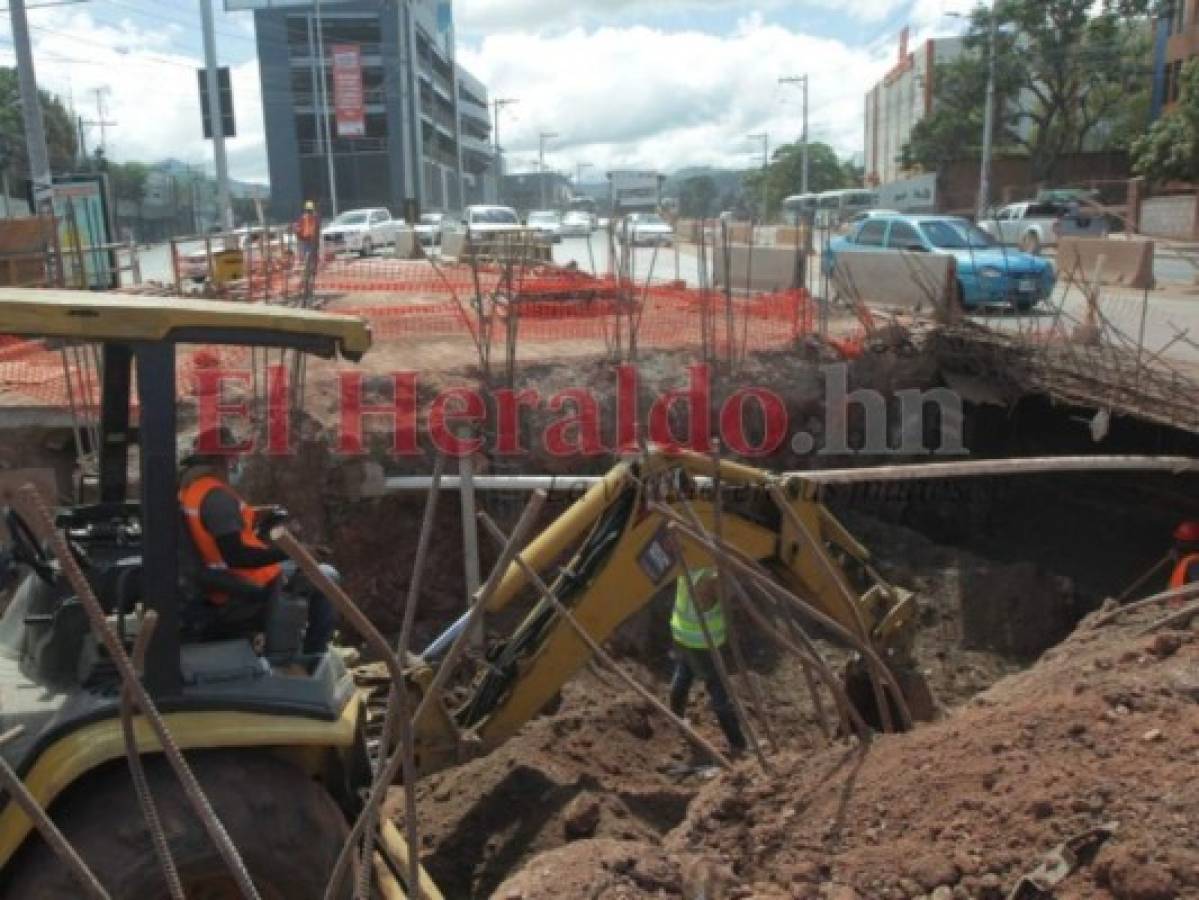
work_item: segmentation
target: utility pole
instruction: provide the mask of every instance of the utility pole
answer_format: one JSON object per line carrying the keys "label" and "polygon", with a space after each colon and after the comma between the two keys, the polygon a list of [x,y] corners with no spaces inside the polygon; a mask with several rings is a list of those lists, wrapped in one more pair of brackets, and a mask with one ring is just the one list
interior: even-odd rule
{"label": "utility pole", "polygon": [[803,119],[801,143],[802,149],[802,174],[801,193],[807,194],[809,190],[809,75],[805,74],[801,76],[784,76],[779,79],[779,84],[795,84],[802,85],[803,95]]}
{"label": "utility pole", "polygon": [[539,161],[538,165],[540,201],[540,207],[545,210],[546,204],[545,166],[544,163],[545,147],[546,141],[558,137],[558,133],[545,132],[541,132],[539,136]]}
{"label": "utility pole", "polygon": [[18,72],[20,94],[30,176],[34,186],[34,198],[36,203],[39,188],[48,188],[53,184],[45,134],[43,115],[36,80],[25,5],[25,0],[12,0],[9,4],[13,42]]}
{"label": "utility pole", "polygon": [[996,66],[998,25],[995,4],[993,1],[990,12],[988,76],[985,109],[985,114],[978,203],[977,219],[981,220],[986,216],[990,201],[990,190],[996,86]]}
{"label": "utility pole", "polygon": [[209,116],[213,141],[218,200],[218,212],[221,228],[228,230],[233,229],[233,215],[230,196],[226,153],[215,43],[215,33],[212,0],[200,0],[205,61]]}
{"label": "utility pole", "polygon": [[[321,0],[315,0],[315,12],[318,60],[321,99],[320,112],[323,129],[330,195],[331,211],[333,217],[337,216],[339,211],[329,109],[326,62],[323,34],[323,21],[321,13]],[[417,166],[421,165],[418,159]]]}
{"label": "utility pole", "polygon": [[107,150],[107,128],[118,123],[105,120],[104,95],[110,90],[107,86],[94,89],[97,108],[97,121],[93,122],[87,122],[84,124],[98,126],[101,134],[100,145],[101,148],[106,154]]}
{"label": "utility pole", "polygon": [[497,98],[492,101],[494,123],[493,130],[493,137],[495,160],[496,194],[497,201],[502,201],[501,190],[502,178],[504,173],[503,154],[499,136],[500,111],[507,106],[519,103],[517,98]]}
{"label": "utility pole", "polygon": [[762,184],[762,214],[761,223],[765,225],[768,215],[768,204],[769,188],[768,181],[769,173],[768,169],[769,163],[769,138],[767,133],[753,134],[748,136],[750,140],[762,140],[762,171],[763,175]]}

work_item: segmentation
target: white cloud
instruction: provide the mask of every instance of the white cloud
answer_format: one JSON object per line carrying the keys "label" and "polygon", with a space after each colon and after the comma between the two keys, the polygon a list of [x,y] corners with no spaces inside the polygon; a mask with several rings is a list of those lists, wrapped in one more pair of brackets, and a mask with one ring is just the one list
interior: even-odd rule
{"label": "white cloud", "polygon": [[[543,31],[606,23],[627,22],[652,15],[675,14],[699,14],[722,12],[743,13],[749,5],[742,0],[461,0],[455,7],[456,22],[461,29],[473,33],[493,33],[499,30]],[[852,20],[868,23],[882,21],[904,6],[910,0],[757,0],[751,8],[764,12],[809,10],[815,13],[835,11]]]}
{"label": "white cloud", "polygon": [[[110,159],[154,162],[171,157],[212,169],[212,144],[202,138],[196,70],[201,64],[200,58],[179,52],[174,43],[184,26],[163,20],[151,31],[127,19],[111,23],[97,22],[89,12],[58,12],[48,9],[30,16],[34,56],[39,86],[74,102],[77,112],[87,120],[98,119],[95,90],[103,89],[105,118],[117,124],[107,129],[107,151]],[[226,142],[232,178],[265,182],[267,178],[260,82],[256,60],[231,67],[238,136]],[[100,129],[91,126],[85,130],[89,150],[100,144]],[[0,45],[0,64],[13,65],[12,49]],[[1,33],[8,35],[7,20]]]}
{"label": "white cloud", "polygon": [[811,72],[811,138],[829,141],[844,156],[861,151],[863,95],[891,63],[892,49],[874,51],[793,32],[751,15],[726,37],[694,32],[669,32],[643,27],[576,28],[561,34],[502,33],[486,37],[478,47],[462,49],[460,59],[487,84],[492,96],[516,97],[521,102],[502,113],[501,136],[511,161],[529,163],[535,160],[540,131],[555,132],[561,136],[550,144],[548,165],[570,171],[581,161],[598,167],[635,166],[668,170],[698,164],[752,166],[761,145],[747,138],[751,133],[769,132],[772,146],[796,139],[801,131],[802,106],[800,89],[777,84],[779,76]]}

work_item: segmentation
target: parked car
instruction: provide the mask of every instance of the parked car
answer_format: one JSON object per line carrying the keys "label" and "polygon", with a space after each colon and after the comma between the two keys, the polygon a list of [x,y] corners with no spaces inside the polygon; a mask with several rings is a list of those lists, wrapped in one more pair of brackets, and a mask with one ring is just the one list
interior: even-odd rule
{"label": "parked car", "polygon": [[587,237],[596,229],[595,219],[590,213],[583,211],[573,211],[567,213],[562,220],[559,231],[561,237]]}
{"label": "parked car", "polygon": [[419,242],[423,245],[431,246],[440,245],[442,228],[446,217],[444,213],[426,213],[421,215],[420,220],[414,227],[414,232]]}
{"label": "parked car", "polygon": [[978,226],[1005,245],[1017,246],[1025,252],[1037,254],[1044,248],[1056,246],[1060,236],[1081,236],[1104,237],[1108,235],[1108,224],[1104,216],[1086,212],[1076,203],[1041,202],[1013,203],[1000,209],[994,217],[981,220]]}
{"label": "parked car", "polygon": [[1056,281],[1056,273],[1050,261],[1031,254],[1002,247],[991,235],[964,219],[942,216],[901,216],[877,216],[863,220],[846,236],[832,239],[823,260],[824,272],[831,275],[841,254],[862,251],[885,251],[946,254],[955,257],[959,298],[964,308],[993,307],[1027,310],[1050,296]]}
{"label": "parked car", "polygon": [[[465,208],[462,218],[455,224],[462,230],[470,229],[473,233],[481,233],[512,230],[520,227],[519,217],[514,209],[510,207],[487,205],[472,205]],[[452,220],[447,217],[443,222],[443,230],[450,226]]]}
{"label": "parked car", "polygon": [[655,213],[630,213],[624,220],[622,224],[622,231],[632,245],[658,245],[671,246],[674,239],[674,231],[672,226]]}
{"label": "parked car", "polygon": [[541,236],[556,243],[561,241],[561,231],[562,219],[558,212],[550,210],[540,210],[530,212],[527,217],[526,223],[528,227],[534,230]]}
{"label": "parked car", "polygon": [[889,216],[899,216],[903,214],[896,210],[880,209],[873,209],[856,213],[846,224],[846,232],[853,229],[860,223],[866,219]]}
{"label": "parked car", "polygon": [[344,252],[355,252],[364,257],[369,256],[376,248],[395,244],[399,233],[406,223],[401,219],[393,219],[386,208],[368,208],[343,212],[322,229],[322,241],[327,251],[335,253]]}

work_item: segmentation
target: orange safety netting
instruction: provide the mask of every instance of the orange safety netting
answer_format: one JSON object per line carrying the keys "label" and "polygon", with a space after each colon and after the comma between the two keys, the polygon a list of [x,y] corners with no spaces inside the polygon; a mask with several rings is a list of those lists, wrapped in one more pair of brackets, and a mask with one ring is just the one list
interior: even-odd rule
{"label": "orange safety netting", "polygon": [[[591,299],[524,301],[513,307],[499,307],[500,316],[519,317],[518,334],[523,341],[604,341],[617,329],[618,311],[623,310],[619,327],[627,330],[631,318],[637,325],[639,344],[644,347],[675,348],[703,345],[706,320],[720,341],[728,340],[724,296],[685,288],[652,286],[637,299],[623,302],[615,298],[615,288],[607,289],[598,281]],[[800,290],[733,299],[734,341],[748,350],[762,350],[786,346],[813,330],[816,311],[806,291]],[[473,310],[464,298],[442,302],[383,307],[375,306],[338,309],[370,319],[377,339],[396,340],[417,336],[465,336],[477,327]]]}
{"label": "orange safety netting", "polygon": [[[626,290],[623,299],[615,281],[549,270],[538,283],[530,279],[541,294],[521,291],[519,303],[496,306],[501,317],[518,310],[518,335],[521,342],[592,342],[604,346],[620,329],[627,343],[630,321],[636,323],[638,346],[648,349],[698,348],[704,345],[725,353],[729,342],[726,300],[724,295],[665,284]],[[94,373],[81,372],[68,350],[66,371],[61,351],[48,349],[40,342],[0,335],[0,392],[15,395],[18,402],[66,408],[73,390],[94,407],[98,393]],[[733,298],[733,344],[740,352],[787,348],[814,331],[816,308],[805,290]],[[450,299],[388,306],[337,307],[335,311],[360,315],[370,320],[376,341],[385,342],[432,336],[470,341],[479,329],[471,305],[473,286]],[[181,396],[193,396],[197,388],[196,371],[214,368],[247,368],[248,355],[243,348],[198,348],[180,353],[177,376]],[[502,320],[492,331],[492,341],[503,342],[505,330]],[[848,353],[861,351],[847,343],[843,349]],[[72,372],[70,391],[65,371]],[[550,299],[568,294],[572,299]]]}

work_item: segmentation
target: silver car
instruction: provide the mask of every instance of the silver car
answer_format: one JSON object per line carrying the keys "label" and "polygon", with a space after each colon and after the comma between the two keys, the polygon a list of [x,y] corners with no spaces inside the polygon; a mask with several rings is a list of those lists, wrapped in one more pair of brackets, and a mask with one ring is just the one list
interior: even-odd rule
{"label": "silver car", "polygon": [[531,211],[527,218],[527,226],[536,231],[541,236],[555,243],[561,240],[562,220],[558,212],[547,210]]}
{"label": "silver car", "polygon": [[672,246],[674,239],[674,231],[672,226],[655,213],[632,213],[627,216],[623,223],[623,231],[631,245],[649,245]]}
{"label": "silver car", "polygon": [[559,233],[563,237],[587,237],[595,230],[594,220],[590,213],[579,211],[574,211],[566,214],[561,223]]}

